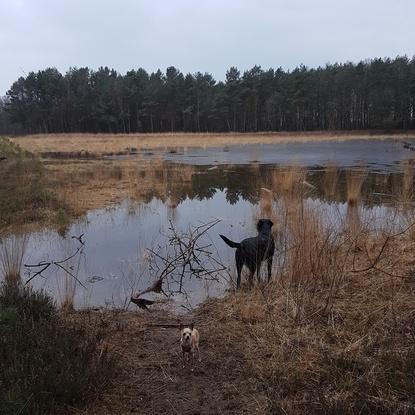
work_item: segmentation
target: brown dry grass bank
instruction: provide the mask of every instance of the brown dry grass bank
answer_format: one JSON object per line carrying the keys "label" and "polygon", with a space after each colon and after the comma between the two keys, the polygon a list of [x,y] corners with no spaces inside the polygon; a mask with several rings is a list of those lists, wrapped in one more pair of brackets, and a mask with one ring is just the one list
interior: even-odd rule
{"label": "brown dry grass bank", "polygon": [[175,147],[214,147],[249,144],[266,144],[296,142],[366,139],[382,139],[391,138],[402,139],[415,138],[415,132],[395,132],[391,133],[360,131],[335,131],[327,132],[318,131],[316,132],[292,132],[270,133],[236,133],[216,134],[206,133],[202,134],[186,133],[134,134],[127,135],[123,134],[47,134],[31,135],[13,138],[13,140],[26,150],[37,153],[62,152],[75,154],[81,151],[84,156],[94,154],[104,154],[122,152],[133,150]]}
{"label": "brown dry grass bank", "polygon": [[44,165],[37,157],[30,153],[25,151],[5,138],[0,137],[0,156],[4,157],[0,162],[0,233],[21,230],[20,227],[31,227],[39,224],[58,225],[70,214],[68,207],[64,200],[58,196],[50,181]]}

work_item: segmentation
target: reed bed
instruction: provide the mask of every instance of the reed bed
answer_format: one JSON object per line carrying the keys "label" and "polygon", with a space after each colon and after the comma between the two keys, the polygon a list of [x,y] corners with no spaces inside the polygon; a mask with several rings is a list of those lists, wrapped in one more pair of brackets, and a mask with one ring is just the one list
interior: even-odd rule
{"label": "reed bed", "polygon": [[[276,224],[277,252],[272,283],[260,283],[253,291],[243,291],[220,301],[210,303],[202,312],[220,321],[223,329],[236,345],[228,344],[242,354],[252,376],[240,396],[244,403],[245,413],[293,414],[310,413],[360,413],[409,414],[415,411],[414,387],[415,351],[415,332],[412,320],[415,315],[413,296],[415,292],[415,246],[412,242],[414,223],[407,214],[414,211],[410,203],[403,214],[399,203],[387,209],[381,226],[375,213],[368,209],[363,216],[361,207],[362,191],[367,175],[360,169],[347,175],[346,210],[328,214],[324,203],[312,203],[302,187],[304,177],[297,167],[289,171],[273,172],[273,202],[269,203],[269,194],[261,195],[260,214],[269,212]],[[323,181],[327,193],[333,195],[333,182],[337,182],[337,170],[330,166]],[[408,170],[403,174],[401,188],[406,195],[411,195],[412,175]]]}

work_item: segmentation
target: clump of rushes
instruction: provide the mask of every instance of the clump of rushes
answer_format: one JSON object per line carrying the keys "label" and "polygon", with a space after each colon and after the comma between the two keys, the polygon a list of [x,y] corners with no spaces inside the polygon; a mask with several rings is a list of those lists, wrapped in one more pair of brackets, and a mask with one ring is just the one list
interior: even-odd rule
{"label": "clump of rushes", "polygon": [[26,248],[27,242],[27,238],[24,234],[23,236],[14,235],[3,239],[0,236],[0,280],[4,280],[6,284],[12,285],[16,285],[21,282],[21,269]]}

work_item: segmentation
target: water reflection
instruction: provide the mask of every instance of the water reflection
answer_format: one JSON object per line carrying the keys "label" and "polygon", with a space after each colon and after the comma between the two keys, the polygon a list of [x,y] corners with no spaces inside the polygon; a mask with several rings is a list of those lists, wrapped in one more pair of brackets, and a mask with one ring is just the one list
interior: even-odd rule
{"label": "water reflection", "polygon": [[[99,210],[88,213],[85,221],[74,224],[67,231],[66,235],[63,239],[57,232],[49,231],[32,234],[29,241],[25,262],[35,264],[40,261],[57,260],[65,257],[67,253],[75,250],[77,243],[71,236],[85,234],[85,246],[76,263],[71,262],[70,266],[87,288],[78,287],[74,296],[75,306],[79,307],[103,305],[119,307],[124,305],[133,292],[141,290],[151,284],[155,276],[150,272],[149,265],[146,261],[146,248],[152,248],[156,250],[158,246],[165,244],[169,225],[169,205],[154,197],[149,203],[136,205],[130,201],[126,201],[116,208]],[[190,223],[195,224],[205,223],[220,214],[221,221],[210,235],[213,242],[219,232],[227,232],[232,238],[239,239],[253,231],[251,227],[252,219],[252,206],[248,201],[240,200],[229,210],[225,193],[220,191],[208,200],[193,200],[189,198],[181,202],[175,209],[175,222],[178,229],[186,229]],[[186,283],[186,290],[192,305],[199,303],[209,295],[217,296],[222,295],[228,285],[226,281],[220,281],[213,284],[195,278]],[[46,278],[37,278],[33,283],[39,288],[44,288],[57,294],[60,301],[64,302],[68,283],[68,275],[53,268],[42,275]],[[218,255],[223,263],[231,263],[232,252],[225,250]],[[181,304],[185,300],[179,297],[175,299]]]}
{"label": "water reflection", "polygon": [[[406,194],[410,194],[413,178],[413,167],[407,168],[405,173],[401,171],[388,172],[384,171],[367,171],[365,167],[360,166],[352,169],[338,168],[330,164],[326,167],[315,167],[307,169],[299,168],[283,168],[273,165],[261,165],[257,163],[248,166],[234,165],[222,165],[212,170],[205,167],[181,165],[166,163],[159,167],[163,173],[155,171],[155,178],[151,187],[140,199],[146,203],[156,198],[166,203],[173,209],[186,199],[199,200],[207,200],[211,198],[218,192],[224,192],[226,200],[230,205],[236,204],[240,198],[253,204],[257,204],[269,189],[276,195],[286,192],[298,192],[293,186],[293,182],[299,182],[303,188],[301,193],[328,203],[345,203],[350,197],[355,198],[354,193],[361,195],[363,205],[382,204],[388,203],[401,187]],[[297,175],[302,175],[303,180],[299,181]],[[404,184],[400,186],[403,180]]]}

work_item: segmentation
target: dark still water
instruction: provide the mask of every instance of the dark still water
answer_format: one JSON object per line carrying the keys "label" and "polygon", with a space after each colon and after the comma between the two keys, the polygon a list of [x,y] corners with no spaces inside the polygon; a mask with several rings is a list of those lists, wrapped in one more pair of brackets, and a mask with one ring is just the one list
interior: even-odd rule
{"label": "dark still water", "polygon": [[[29,235],[24,260],[25,264],[36,264],[43,261],[59,261],[72,255],[81,244],[73,236],[83,235],[84,245],[79,253],[63,264],[67,272],[57,266],[52,266],[32,281],[34,285],[50,291],[59,302],[72,295],[76,307],[93,307],[97,306],[126,307],[132,293],[148,288],[160,272],[151,262],[148,249],[165,254],[171,235],[170,226],[182,231],[216,219],[220,220],[202,239],[203,244],[208,245],[212,256],[229,269],[210,278],[186,277],[182,294],[176,292],[166,303],[176,309],[189,309],[211,296],[215,297],[223,295],[229,287],[229,280],[234,274],[234,250],[225,245],[218,235],[223,234],[236,241],[255,234],[255,224],[258,218],[272,216],[272,205],[277,202],[289,180],[290,170],[286,167],[292,164],[305,168],[301,181],[301,194],[308,205],[318,210],[327,221],[340,224],[346,216],[348,179],[349,172],[357,167],[365,177],[361,192],[360,215],[370,217],[374,225],[386,220],[399,192],[413,180],[411,153],[395,140],[328,143],[300,143],[271,146],[240,146],[223,149],[193,149],[174,153],[166,152],[159,183],[146,196],[145,200],[128,200],[110,208],[91,211],[81,220],[73,224],[63,233],[47,230]],[[23,279],[29,279],[37,269],[27,269]],[[180,180],[181,166],[185,166],[187,180]],[[160,294],[157,299],[163,301],[167,298]],[[170,291],[179,291],[173,283]],[[77,283],[74,276],[83,284]]]}

